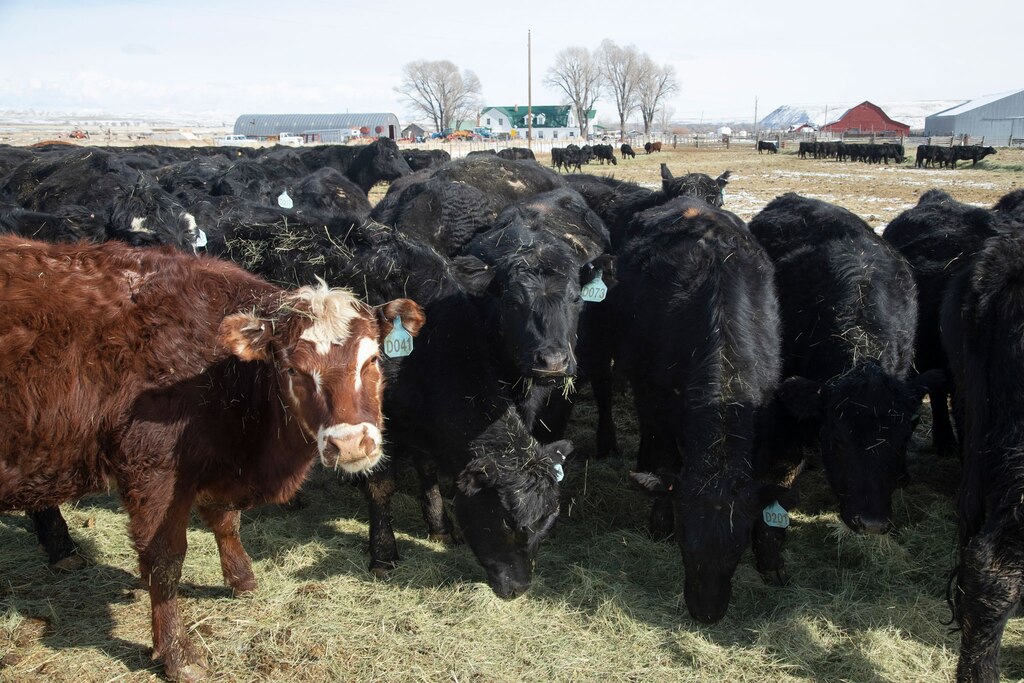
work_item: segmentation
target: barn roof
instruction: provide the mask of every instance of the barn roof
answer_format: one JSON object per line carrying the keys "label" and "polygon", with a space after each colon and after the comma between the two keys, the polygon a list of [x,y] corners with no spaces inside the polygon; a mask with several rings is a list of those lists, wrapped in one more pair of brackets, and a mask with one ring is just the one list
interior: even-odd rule
{"label": "barn roof", "polygon": [[399,127],[398,117],[391,113],[358,113],[351,114],[243,114],[236,119],[233,132],[251,137],[275,136],[285,132],[297,134],[305,132],[347,129],[357,129],[365,126],[372,131],[379,125],[387,132],[388,126],[395,126],[396,132]]}
{"label": "barn roof", "polygon": [[837,120],[824,125],[823,130],[841,123],[852,112],[862,107],[866,107],[877,113],[885,123],[892,125],[899,128],[909,128],[908,124],[895,121],[890,117],[878,106],[868,101],[865,101],[849,109],[840,117]]}

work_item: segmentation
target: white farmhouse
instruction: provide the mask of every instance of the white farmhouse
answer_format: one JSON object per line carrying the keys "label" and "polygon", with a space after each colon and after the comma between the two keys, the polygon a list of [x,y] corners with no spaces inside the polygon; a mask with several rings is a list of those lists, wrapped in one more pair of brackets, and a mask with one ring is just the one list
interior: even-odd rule
{"label": "white farmhouse", "polygon": [[[564,140],[580,142],[580,130],[572,107],[567,105],[555,106],[531,106],[529,113],[533,118],[533,137],[538,140]],[[492,134],[508,133],[515,138],[526,139],[528,124],[528,110],[526,106],[517,105],[512,107],[498,106],[487,107],[480,111],[479,127],[489,128]],[[593,124],[596,114],[596,110],[588,110],[586,129],[588,135],[593,134]]]}

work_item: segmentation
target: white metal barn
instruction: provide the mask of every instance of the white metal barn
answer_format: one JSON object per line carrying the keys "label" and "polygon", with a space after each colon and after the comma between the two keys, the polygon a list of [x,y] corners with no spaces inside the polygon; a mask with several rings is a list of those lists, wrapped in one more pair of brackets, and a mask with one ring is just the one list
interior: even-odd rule
{"label": "white metal barn", "polygon": [[400,128],[398,117],[390,113],[363,113],[361,114],[277,114],[273,115],[261,114],[244,114],[238,117],[234,125],[234,133],[255,139],[265,139],[279,136],[283,133],[302,136],[306,142],[344,142],[353,137],[384,137],[397,138]]}
{"label": "white metal barn", "polygon": [[954,136],[969,135],[974,142],[985,138],[985,144],[999,146],[1021,144],[1024,140],[1024,90],[1008,93],[1002,93],[979,98],[949,109],[928,116],[925,121],[925,134],[929,136]]}

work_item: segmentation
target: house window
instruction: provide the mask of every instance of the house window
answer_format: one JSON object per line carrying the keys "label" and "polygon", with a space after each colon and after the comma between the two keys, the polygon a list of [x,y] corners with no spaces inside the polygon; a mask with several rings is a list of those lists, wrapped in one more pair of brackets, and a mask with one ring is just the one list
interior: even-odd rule
{"label": "house window", "polygon": [[539,139],[543,139],[544,135],[544,131],[540,130],[542,131],[538,131],[538,137]]}
{"label": "house window", "polygon": [[486,123],[489,127],[491,124],[491,119],[489,118],[486,119]]}
{"label": "house window", "polygon": [[498,124],[499,126],[503,126],[504,125],[504,121],[503,118],[499,118],[498,120]]}
{"label": "house window", "polygon": [[559,138],[558,137],[558,131],[556,130],[554,131],[552,131],[552,137],[555,139]]}

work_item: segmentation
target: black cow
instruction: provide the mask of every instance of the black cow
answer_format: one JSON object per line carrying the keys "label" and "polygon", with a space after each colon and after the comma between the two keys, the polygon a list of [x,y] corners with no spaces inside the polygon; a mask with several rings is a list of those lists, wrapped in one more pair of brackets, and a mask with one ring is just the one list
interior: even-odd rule
{"label": "black cow", "polygon": [[420,172],[391,184],[386,195],[371,212],[373,219],[396,228],[430,245],[449,256],[458,254],[475,233],[488,227],[502,209],[512,202],[564,186],[558,175],[532,161],[509,161],[493,155],[479,155],[455,160],[437,169]]}
{"label": "black cow", "polygon": [[438,149],[434,150],[426,150],[413,149],[402,151],[402,156],[412,172],[439,167],[451,160],[451,156],[447,151]]}
{"label": "black cow", "polygon": [[972,160],[972,166],[976,165],[978,161],[983,159],[989,155],[996,154],[996,150],[992,146],[983,147],[979,145],[966,145],[952,148],[953,152],[950,161],[952,168],[956,168],[957,161],[964,160]]}
{"label": "black cow", "polygon": [[916,167],[919,168],[930,166],[933,160],[934,154],[934,146],[930,145],[919,145],[916,150]]}
{"label": "black cow", "polygon": [[440,494],[438,474],[447,474],[456,479],[455,508],[463,535],[487,572],[488,582],[499,596],[518,597],[529,585],[538,545],[551,531],[558,514],[558,473],[572,445],[565,441],[540,447],[531,437],[509,396],[495,360],[493,335],[488,326],[488,304],[466,291],[455,274],[465,269],[481,270],[479,261],[468,257],[451,261],[429,247],[389,227],[371,221],[357,226],[335,221],[313,231],[300,215],[289,220],[237,227],[228,243],[231,256],[268,280],[278,282],[319,276],[334,284],[350,286],[371,302],[401,290],[421,301],[428,317],[410,356],[382,361],[387,382],[384,396],[389,462],[358,482],[370,504],[370,569],[382,576],[400,560],[389,508],[396,488],[394,461],[411,457],[419,474],[423,513],[431,538],[451,543],[454,534]]}
{"label": "black cow", "polygon": [[766,151],[770,153],[778,153],[778,148],[776,143],[763,140],[759,140],[757,143],[757,150],[759,154],[761,154]]}
{"label": "black cow", "polygon": [[606,160],[615,166],[617,163],[612,146],[608,144],[599,144],[592,147],[594,156],[597,159],[601,161],[603,166]]}
{"label": "black cow", "polygon": [[[933,189],[922,195],[917,206],[902,213],[890,222],[883,232],[883,238],[905,257],[912,268],[917,287],[918,313],[915,337],[915,369],[920,372],[936,369],[948,370],[948,362],[942,344],[940,329],[940,312],[945,289],[964,268],[969,268],[985,240],[1005,230],[1000,214],[958,202],[944,191]],[[946,387],[937,385],[929,391],[932,416],[933,447],[941,454],[952,454],[956,447],[956,439],[950,423]]]}
{"label": "black cow", "polygon": [[565,162],[565,148],[559,147],[551,147],[551,162],[553,167],[557,170],[561,170],[561,169]]}
{"label": "black cow", "polygon": [[624,159],[628,156],[635,159],[636,154],[630,144],[626,143],[622,143],[620,147],[620,152],[623,159]]}
{"label": "black cow", "polygon": [[570,144],[562,151],[562,162],[566,172],[573,171],[580,172],[581,165],[589,161],[589,155],[592,151],[588,148],[585,153],[582,148],[574,144]]}
{"label": "black cow", "polygon": [[992,209],[1001,215],[1011,217],[1018,222],[1024,223],[1024,187],[1010,192],[1002,197]]}
{"label": "black cow", "polygon": [[531,149],[522,147],[512,147],[510,148],[504,148],[496,152],[498,157],[510,160],[536,160],[536,157]]}
{"label": "black cow", "polygon": [[853,531],[884,534],[891,526],[891,495],[906,480],[905,451],[913,429],[913,417],[926,391],[944,376],[941,372],[926,373],[906,382],[912,363],[917,302],[910,266],[862,220],[845,209],[790,193],[775,199],[750,222],[750,229],[775,262],[776,285],[783,316],[783,383],[778,393],[782,409],[777,410],[776,467],[786,462],[796,473],[802,460],[802,442],[817,432],[826,473],[839,502],[841,519]]}
{"label": "black cow", "polygon": [[949,286],[942,313],[943,339],[953,367],[964,410],[963,472],[958,499],[958,563],[952,578],[948,597],[962,636],[956,678],[961,683],[999,681],[999,654],[1002,634],[1010,616],[1019,608],[1024,570],[1024,534],[1020,514],[1024,477],[1024,443],[1021,419],[1024,409],[1020,387],[1024,379],[1024,347],[1019,339],[1024,320],[1024,233],[1019,229],[988,239],[974,264]]}
{"label": "black cow", "polygon": [[296,182],[291,197],[294,208],[320,214],[322,216],[347,216],[355,214],[362,218],[367,218],[372,208],[366,194],[352,181],[338,170],[331,168],[325,168],[312,173]]}
{"label": "black cow", "polygon": [[[730,600],[732,575],[762,516],[762,510],[778,499],[782,489],[767,485],[769,467],[759,446],[765,411],[778,385],[780,366],[780,330],[772,264],[738,217],[693,198],[678,198],[636,216],[630,239],[619,254],[618,286],[611,296],[618,339],[616,356],[632,386],[640,436],[636,482],[656,496],[650,527],[655,536],[673,532],[682,552],[685,573],[684,598],[691,616],[709,624],[723,618]],[[781,579],[781,557],[759,555],[759,568]]]}

